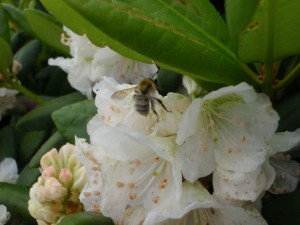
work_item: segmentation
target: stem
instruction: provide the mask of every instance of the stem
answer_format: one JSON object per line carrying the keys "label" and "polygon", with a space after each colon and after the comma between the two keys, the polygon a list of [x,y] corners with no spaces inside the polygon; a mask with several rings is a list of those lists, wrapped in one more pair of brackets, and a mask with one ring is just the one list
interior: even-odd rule
{"label": "stem", "polygon": [[45,101],[33,93],[25,87],[21,85],[18,81],[13,81],[12,84],[13,88],[19,91],[26,96],[36,102],[40,105],[42,105],[46,103]]}
{"label": "stem", "polygon": [[245,63],[240,63],[241,68],[244,70],[255,83],[260,84],[261,82],[258,78],[257,74],[250,69]]}
{"label": "stem", "polygon": [[273,33],[274,33],[272,20],[273,18],[273,5],[272,1],[265,1],[266,5],[266,19],[265,17],[266,23],[266,31],[265,44],[266,48],[265,65],[265,75],[262,88],[265,93],[269,95],[273,94],[272,93],[272,87],[274,78],[273,71]]}
{"label": "stem", "polygon": [[300,63],[298,63],[296,67],[282,80],[279,83],[279,84],[273,87],[273,90],[277,90],[281,89],[285,87],[297,78],[297,77],[300,73]]}

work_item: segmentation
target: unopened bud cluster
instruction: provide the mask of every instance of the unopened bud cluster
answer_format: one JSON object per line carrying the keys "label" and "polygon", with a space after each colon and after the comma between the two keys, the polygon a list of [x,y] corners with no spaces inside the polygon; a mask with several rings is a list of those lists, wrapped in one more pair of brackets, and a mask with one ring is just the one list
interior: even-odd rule
{"label": "unopened bud cluster", "polygon": [[65,215],[81,211],[83,207],[79,200],[79,195],[85,183],[85,170],[82,164],[77,161],[74,151],[75,145],[67,144],[62,146],[59,152],[55,149],[53,149],[43,156],[40,163],[41,165],[41,175],[36,183],[32,187],[30,190],[29,211],[32,216],[37,219],[38,224],[55,224]]}

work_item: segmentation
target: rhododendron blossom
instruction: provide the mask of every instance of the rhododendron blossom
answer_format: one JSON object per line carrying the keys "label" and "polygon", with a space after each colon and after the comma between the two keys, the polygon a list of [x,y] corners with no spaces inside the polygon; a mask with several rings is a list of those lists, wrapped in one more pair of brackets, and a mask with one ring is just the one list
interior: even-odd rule
{"label": "rhododendron blossom", "polygon": [[152,78],[157,73],[158,69],[155,64],[148,64],[136,61],[125,57],[114,51],[108,47],[99,47],[94,45],[85,35],[81,36],[76,34],[69,29],[65,27],[63,28],[69,37],[63,35],[62,42],[70,47],[70,53],[73,58],[66,58],[60,57],[53,59],[49,59],[49,65],[56,65],[63,69],[68,75],[68,80],[73,87],[89,97],[91,97],[92,89],[95,84],[102,80],[102,77],[107,76],[114,77],[118,82],[122,83],[124,82],[134,84],[145,77]]}

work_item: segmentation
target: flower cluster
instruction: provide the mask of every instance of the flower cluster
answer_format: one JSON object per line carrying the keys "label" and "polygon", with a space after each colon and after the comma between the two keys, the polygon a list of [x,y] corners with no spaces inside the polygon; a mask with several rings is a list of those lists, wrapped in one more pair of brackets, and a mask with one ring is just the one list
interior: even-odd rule
{"label": "flower cluster", "polygon": [[[280,151],[286,151],[299,142],[299,131],[292,133],[275,133],[279,117],[272,108],[271,103],[265,95],[256,93],[253,88],[245,83],[220,89],[192,101],[187,97],[179,94],[171,93],[163,97],[156,92],[153,97],[160,100],[152,102],[155,112],[150,109],[147,116],[142,115],[134,108],[136,92],[130,93],[122,99],[116,99],[111,96],[122,89],[129,90],[133,85],[119,84],[112,78],[105,78],[93,88],[96,94],[95,102],[99,113],[88,123],[88,132],[90,136],[90,145],[82,139],[76,139],[77,157],[86,167],[88,181],[80,196],[86,210],[96,212],[112,218],[116,224],[196,224],[200,222],[212,224],[253,224],[267,224],[252,205],[271,185],[276,173],[269,163],[269,157]],[[212,174],[213,196],[209,193],[199,181]]]}
{"label": "flower cluster", "polygon": [[[252,87],[245,83],[227,87],[208,93],[201,89],[190,78],[184,78],[184,85],[187,89],[189,96],[173,93],[162,96],[155,90],[150,79],[146,79],[134,86],[144,75],[151,77],[157,70],[156,66],[141,63],[124,58],[107,47],[100,48],[91,44],[86,37],[77,35],[66,29],[71,38],[63,40],[70,46],[72,59],[52,59],[48,63],[61,66],[69,75],[69,80],[73,87],[90,96],[92,87],[95,94],[95,104],[98,110],[97,114],[89,121],[87,129],[90,139],[90,144],[83,139],[77,137],[75,151],[78,160],[84,165],[87,179],[80,195],[80,200],[86,211],[102,214],[113,219],[116,224],[132,225],[211,224],[222,224],[227,225],[236,224],[263,225],[267,224],[254,205],[275,180],[276,173],[269,160],[275,153],[287,151],[300,141],[300,131],[276,133],[279,117],[266,94],[257,94]],[[50,173],[44,171],[42,176],[30,192],[34,202],[38,197],[35,193],[38,184],[42,187],[40,192],[51,193],[45,185]],[[63,215],[52,212],[52,218],[47,223],[54,223]],[[54,179],[58,187],[65,187],[56,180]],[[200,98],[194,98],[201,93],[206,95]],[[39,194],[44,198],[52,195]],[[294,179],[293,187],[299,181]],[[38,199],[39,204],[46,199]],[[33,211],[37,211],[37,207],[33,207]],[[65,197],[64,190],[61,195]]]}
{"label": "flower cluster", "polygon": [[143,76],[151,78],[158,70],[155,64],[146,64],[126,58],[114,51],[108,47],[98,47],[92,44],[85,35],[81,36],[76,34],[64,26],[64,29],[68,36],[62,35],[62,42],[66,45],[70,47],[70,53],[73,58],[67,58],[59,57],[55,59],[49,59],[49,65],[56,65],[63,69],[68,75],[68,80],[73,87],[89,97],[91,97],[93,86],[100,81],[101,81],[103,76],[111,76],[121,83],[129,83],[136,84]]}
{"label": "flower cluster", "polygon": [[41,225],[55,224],[65,215],[77,212],[82,210],[82,205],[79,201],[79,195],[85,183],[85,168],[77,160],[74,151],[75,145],[67,144],[62,146],[58,153],[57,149],[53,149],[44,155],[41,160],[41,175],[36,183],[32,186],[30,190],[29,211],[32,216],[37,219],[38,224]]}

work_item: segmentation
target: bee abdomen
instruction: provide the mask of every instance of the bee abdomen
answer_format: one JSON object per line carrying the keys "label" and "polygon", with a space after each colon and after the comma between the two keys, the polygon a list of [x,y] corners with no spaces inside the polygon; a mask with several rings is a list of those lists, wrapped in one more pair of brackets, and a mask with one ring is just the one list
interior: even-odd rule
{"label": "bee abdomen", "polygon": [[135,103],[135,107],[137,112],[141,114],[147,116],[149,112],[149,108],[150,104],[148,97],[144,95],[134,95]]}

